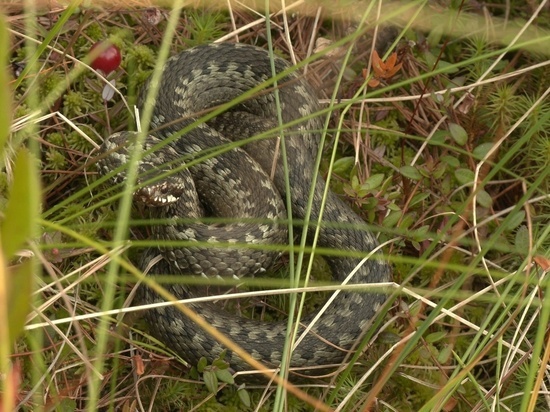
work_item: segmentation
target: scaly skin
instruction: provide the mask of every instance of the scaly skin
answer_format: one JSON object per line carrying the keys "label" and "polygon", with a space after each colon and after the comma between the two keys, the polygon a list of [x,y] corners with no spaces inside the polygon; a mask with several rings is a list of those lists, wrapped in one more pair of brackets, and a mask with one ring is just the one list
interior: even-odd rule
{"label": "scaly skin", "polygon": [[[278,81],[278,94],[283,124],[299,121],[284,130],[284,142],[287,154],[290,192],[286,192],[285,173],[275,138],[264,138],[198,163],[140,192],[136,200],[151,204],[151,216],[164,218],[201,217],[202,211],[198,199],[218,216],[263,219],[263,224],[244,220],[240,223],[213,226],[200,223],[160,225],[154,229],[154,237],[163,240],[180,240],[190,247],[152,248],[143,253],[141,265],[144,269],[150,260],[160,253],[164,258],[148,274],[198,274],[210,276],[243,276],[258,274],[277,257],[276,253],[264,253],[256,249],[215,247],[216,243],[233,242],[263,244],[283,244],[288,241],[286,228],[276,220],[286,218],[283,200],[290,195],[293,219],[304,219],[314,175],[314,164],[322,122],[314,115],[320,108],[309,84],[292,70],[286,77]],[[246,45],[220,44],[196,47],[171,58],[165,66],[151,126],[153,136],[147,138],[147,148],[171,136],[196,120],[195,115],[228,102],[271,78],[270,56],[265,50]],[[172,141],[158,152],[145,158],[139,170],[170,170],[168,163],[195,159],[206,151],[224,144],[264,133],[273,137],[278,134],[277,103],[271,86],[206,123],[202,123]],[[341,363],[348,351],[366,329],[386,297],[375,293],[341,291],[291,354],[292,367],[308,367]],[[276,366],[280,363],[286,335],[287,322],[269,323],[241,318],[224,311],[214,304],[202,303],[189,305],[201,316],[266,365]],[[223,351],[223,347],[173,306],[147,311],[146,316],[153,334],[169,348],[193,364],[203,356],[212,361]],[[365,222],[334,194],[328,191],[318,242],[318,246],[367,254],[378,246],[374,235],[364,228]],[[385,262],[372,258],[358,268],[361,258],[344,257],[328,259],[334,278],[340,282],[357,268],[351,283],[375,283],[389,281],[391,271]],[[325,182],[319,178],[315,182],[310,220],[313,232],[320,217]],[[193,289],[182,284],[166,285],[168,291],[180,299],[195,297]],[[226,357],[234,371],[251,369],[237,354],[228,353]],[[101,165],[101,170],[106,173],[125,161],[126,155],[116,151],[118,160],[112,163],[108,157]],[[163,302],[162,298],[148,288],[143,288],[141,298],[148,303]],[[118,135],[104,143],[104,151],[112,150],[130,135]],[[286,61],[274,58],[277,74],[290,67]],[[195,241],[208,241],[213,247],[193,247]],[[301,325],[308,325],[315,313],[301,319]],[[178,181],[172,198],[167,187]],[[273,180],[268,179],[275,161],[276,166]]]}

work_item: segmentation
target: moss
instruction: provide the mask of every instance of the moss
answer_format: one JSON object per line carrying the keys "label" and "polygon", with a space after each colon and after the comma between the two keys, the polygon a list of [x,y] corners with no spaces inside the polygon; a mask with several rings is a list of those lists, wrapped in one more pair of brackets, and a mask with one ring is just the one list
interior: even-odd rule
{"label": "moss", "polygon": [[64,95],[63,99],[64,103],[63,110],[64,115],[70,117],[74,117],[82,115],[90,109],[91,105],[87,99],[81,93],[74,91],[70,90]]}
{"label": "moss", "polygon": [[62,152],[58,150],[50,147],[46,153],[46,166],[45,164],[46,169],[55,170],[65,170],[67,163],[65,156]]}
{"label": "moss", "polygon": [[65,139],[62,133],[60,132],[50,132],[52,133],[48,133],[46,137],[46,141],[47,141],[55,146],[64,147],[65,143]]}
{"label": "moss", "polygon": [[224,13],[210,11],[202,9],[203,10],[194,10],[188,13],[189,23],[187,29],[189,32],[189,38],[184,40],[188,46],[192,46],[201,45],[220,37],[224,34],[224,23],[228,21],[227,15]]}
{"label": "moss", "polygon": [[150,47],[143,45],[137,45],[128,50],[128,59],[131,59],[133,64],[136,65],[133,67],[142,70],[148,70],[153,69],[156,61],[156,54]]}
{"label": "moss", "polygon": [[104,27],[97,22],[92,22],[86,27],[85,31],[86,35],[90,38],[92,43],[102,40],[105,36],[105,34]]}
{"label": "moss", "polygon": [[14,119],[22,118],[32,113],[32,110],[24,103],[19,103],[15,108],[13,116]]}
{"label": "moss", "polygon": [[[72,149],[80,152],[84,154],[90,153],[94,147],[90,142],[79,133],[73,130],[65,136],[68,146]],[[84,132],[88,128],[83,128]],[[93,136],[93,134],[88,134]]]}
{"label": "moss", "polygon": [[64,77],[57,72],[47,72],[39,75],[40,87],[40,95],[43,99],[50,94],[59,84],[60,82],[64,81]]}

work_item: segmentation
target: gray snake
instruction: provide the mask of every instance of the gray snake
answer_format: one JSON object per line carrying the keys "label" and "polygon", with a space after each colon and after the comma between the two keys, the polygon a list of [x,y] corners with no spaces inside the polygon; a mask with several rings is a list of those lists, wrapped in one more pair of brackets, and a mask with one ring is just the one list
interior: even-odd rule
{"label": "gray snake", "polygon": [[[144,157],[139,167],[140,176],[137,183],[143,185],[134,194],[135,201],[148,204],[151,217],[166,219],[171,223],[152,227],[154,239],[180,241],[182,246],[162,246],[146,249],[141,258],[142,269],[156,255],[161,254],[163,258],[148,274],[192,274],[206,276],[242,276],[260,274],[278,257],[279,252],[261,250],[261,245],[288,244],[287,227],[282,223],[287,217],[284,199],[289,195],[293,218],[300,220],[306,216],[322,122],[317,114],[319,105],[311,86],[294,70],[278,80],[278,102],[284,131],[290,193],[286,193],[286,176],[276,138],[279,134],[276,96],[271,85],[206,122],[196,122],[197,115],[229,102],[272,78],[271,58],[265,50],[252,46],[236,44],[220,44],[195,47],[170,58],[165,64],[151,124],[152,132],[143,147],[148,150],[161,141],[170,141],[163,148]],[[341,291],[291,355],[291,366],[306,367],[341,363],[349,349],[369,326],[371,320],[386,298],[381,293]],[[226,312],[213,303],[190,304],[193,310],[259,360],[270,366],[280,364],[286,334],[287,322],[272,323],[242,318]],[[184,359],[195,363],[203,356],[212,361],[225,349],[173,306],[146,310],[145,316],[153,335]],[[378,246],[375,236],[364,228],[365,222],[330,190],[322,214],[318,246],[366,254]],[[129,154],[121,148],[133,137],[126,131],[107,138],[102,146],[103,158],[98,169],[105,174],[123,168]],[[389,281],[390,267],[382,260],[371,258],[360,266],[351,283],[372,283]],[[327,259],[335,280],[342,281],[359,265],[361,259],[350,257],[331,257]],[[310,213],[310,239],[321,212],[325,182],[319,177],[314,187]],[[261,134],[265,137],[213,156],[203,156],[228,143]],[[167,284],[166,289],[180,299],[195,297],[195,289],[182,284]],[[230,351],[225,358],[234,370],[245,370],[251,368],[239,357]],[[234,218],[235,223],[217,224],[200,223],[204,214]],[[162,298],[149,288],[142,287],[141,298],[146,303],[163,302]],[[277,56],[273,62],[277,73],[287,70],[291,65]],[[301,319],[301,332],[316,314],[310,314]],[[124,181],[124,173],[118,171],[114,180]],[[238,245],[244,243],[254,244],[254,249]],[[214,247],[233,242],[235,247]],[[186,128],[181,137],[169,138]],[[141,94],[142,107],[148,87]],[[145,185],[147,178],[156,182]]]}

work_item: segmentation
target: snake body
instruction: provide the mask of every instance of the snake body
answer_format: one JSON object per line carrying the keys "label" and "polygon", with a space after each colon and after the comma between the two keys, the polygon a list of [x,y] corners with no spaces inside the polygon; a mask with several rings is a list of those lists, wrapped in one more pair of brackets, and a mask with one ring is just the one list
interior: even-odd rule
{"label": "snake body", "polygon": [[[163,258],[148,274],[193,274],[211,276],[245,276],[261,273],[279,254],[261,250],[261,245],[288,243],[286,226],[278,222],[287,217],[283,199],[289,196],[293,218],[300,220],[307,216],[310,188],[314,179],[314,167],[322,122],[316,114],[320,107],[311,86],[295,71],[290,71],[277,81],[278,101],[272,86],[258,87],[272,78],[272,58],[265,50],[252,46],[236,44],[219,44],[195,47],[170,58],[165,64],[151,123],[152,132],[143,146],[147,150],[162,141],[171,141],[158,151],[143,158],[139,171],[150,178],[162,174],[166,175],[136,191],[135,199],[149,205],[152,216],[171,219],[173,223],[155,226],[153,235],[160,240],[177,240],[188,246],[150,248],[142,254],[141,264],[144,269],[151,259],[160,254]],[[385,299],[383,294],[341,291],[291,354],[291,366],[308,367],[341,363],[348,351],[364,331]],[[366,254],[379,246],[373,234],[363,228],[365,223],[353,210],[330,191],[321,211],[326,183],[319,177],[314,184],[310,213],[310,239],[322,212],[318,246]],[[237,343],[255,358],[270,366],[277,366],[281,361],[288,322],[271,323],[241,318],[209,303],[190,304],[192,309]],[[225,348],[173,306],[147,310],[145,315],[153,335],[186,360],[196,363],[202,356],[212,361]],[[391,274],[385,261],[372,258],[360,265],[361,259],[350,257],[332,257],[327,259],[336,280],[341,281],[355,270],[351,283],[386,282]],[[108,173],[126,162],[129,156],[118,147],[132,136],[122,132],[106,139],[101,150],[110,154],[100,164],[101,172]],[[257,87],[261,90],[210,120],[195,125],[198,115],[228,102]],[[214,215],[242,218],[241,222],[222,224],[198,223],[205,210]],[[264,133],[262,138],[214,156],[203,156],[229,143]],[[170,284],[165,287],[179,299],[194,297],[195,291],[184,284]],[[283,132],[288,168],[286,172],[275,136],[280,136],[279,121],[286,126]],[[251,368],[238,356],[230,351],[225,358],[234,370],[245,370]],[[162,298],[149,288],[142,288],[142,299],[147,303],[163,302]],[[277,74],[289,69],[290,63],[275,56],[274,67]],[[299,334],[311,322],[315,313],[301,319]],[[214,246],[228,242],[237,245],[232,248]],[[148,103],[143,97],[149,88],[149,83],[142,94],[142,106]],[[188,166],[172,174],[166,173],[182,167],[184,161]],[[255,244],[254,248],[238,247],[243,243]],[[147,179],[139,177],[138,184]],[[177,220],[184,217],[188,223]]]}

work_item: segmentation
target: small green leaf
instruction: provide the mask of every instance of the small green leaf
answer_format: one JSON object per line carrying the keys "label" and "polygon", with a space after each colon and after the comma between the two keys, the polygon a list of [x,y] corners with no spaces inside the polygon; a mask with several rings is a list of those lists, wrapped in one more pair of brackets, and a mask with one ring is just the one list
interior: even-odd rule
{"label": "small green leaf", "polygon": [[351,186],[355,192],[358,192],[360,190],[360,186],[358,177],[355,175],[354,174],[351,178],[350,182]]}
{"label": "small green leaf", "polygon": [[529,232],[526,226],[522,225],[518,229],[516,233],[515,240],[515,246],[517,251],[522,254],[527,255],[529,250]]}
{"label": "small green leaf", "polygon": [[433,176],[433,171],[426,168],[426,166],[423,166],[418,168],[419,173],[424,177],[428,177],[429,178]]}
{"label": "small green leaf", "polygon": [[22,147],[18,152],[15,161],[13,182],[10,190],[8,203],[4,215],[4,219],[1,226],[1,232],[2,245],[6,259],[11,259],[14,255],[33,234],[33,228],[40,209],[39,200],[40,195],[39,182],[35,159],[26,148]]}
{"label": "small green leaf", "polygon": [[458,168],[460,169],[456,169],[454,175],[458,182],[463,185],[472,183],[474,179],[475,175],[474,172],[468,169],[462,168]]}
{"label": "small green leaf", "polygon": [[493,200],[491,196],[484,190],[480,190],[477,194],[476,199],[477,203],[481,206],[485,208],[489,208],[493,205]]}
{"label": "small green leaf", "polygon": [[446,155],[448,156],[443,156],[441,159],[441,161],[445,163],[451,167],[455,169],[459,167],[460,166],[460,162],[458,158],[457,157]]}
{"label": "small green leaf", "polygon": [[437,358],[438,362],[442,364],[446,364],[450,358],[450,357],[452,353],[452,345],[444,345],[444,346],[441,350]]}
{"label": "small green leaf", "polygon": [[[441,43],[441,39],[446,30],[444,26],[436,21],[433,21],[433,23],[430,31],[427,38],[427,44],[436,46],[440,44]],[[434,62],[433,61],[432,66],[437,60],[435,56],[433,56]]]}
{"label": "small green leaf", "polygon": [[380,186],[384,180],[384,174],[375,174],[371,176],[361,185],[361,189],[369,191],[374,189]]}
{"label": "small green leaf", "polygon": [[402,175],[412,180],[419,180],[423,179],[421,174],[416,167],[407,165],[406,166],[402,166],[399,170]]}
{"label": "small green leaf", "polygon": [[525,215],[526,215],[524,210],[519,210],[518,212],[512,215],[509,215],[506,221],[505,222],[506,226],[506,230],[512,230],[519,226],[525,219]]}
{"label": "small green leaf", "polygon": [[234,378],[228,369],[219,369],[221,370],[216,370],[215,374],[220,381],[230,384],[234,384]]}
{"label": "small green leaf", "polygon": [[387,207],[389,210],[394,211],[401,211],[401,209],[398,204],[391,202],[393,203],[388,204]]}
{"label": "small green leaf", "polygon": [[336,174],[341,176],[346,175],[353,166],[354,164],[354,157],[349,156],[351,157],[343,157],[339,159],[336,160],[333,165],[332,172]]}
{"label": "small green leaf", "polygon": [[[409,306],[408,310],[411,317],[416,317],[420,311],[422,307],[421,305],[416,302],[414,302]],[[416,326],[418,327],[418,323]]]}
{"label": "small green leaf", "polygon": [[375,197],[373,196],[362,200],[364,201],[363,202],[363,206],[364,210],[368,210],[370,211],[375,210],[378,205],[378,199]]}
{"label": "small green leaf", "polygon": [[[429,70],[433,70],[437,60],[436,56],[431,53],[430,51],[426,50],[424,52],[424,58],[428,66]],[[439,33],[435,29],[431,32],[432,36],[436,35],[440,34]],[[430,43],[433,44],[435,43]]]}
{"label": "small green leaf", "polygon": [[422,202],[431,195],[429,194],[431,193],[419,193],[414,196],[413,197],[409,205],[409,207],[411,207],[417,204]]}
{"label": "small green leaf", "polygon": [[433,178],[438,180],[443,177],[447,169],[446,165],[442,163],[440,163],[435,166],[435,167],[432,174]]}
{"label": "small green leaf", "polygon": [[429,231],[430,227],[429,225],[425,225],[420,227],[412,232],[412,235],[415,240],[425,240],[429,238]]}
{"label": "small green leaf", "polygon": [[419,355],[422,359],[427,360],[431,359],[434,355],[434,348],[431,346],[426,346],[422,345],[417,349]]}
{"label": "small green leaf", "polygon": [[431,141],[431,143],[436,145],[440,145],[444,144],[447,139],[449,135],[448,131],[442,130],[437,130],[433,135]]}
{"label": "small green leaf", "polygon": [[433,332],[426,336],[425,340],[429,343],[433,343],[438,341],[446,337],[447,336],[447,332],[445,331],[440,331],[438,332]]}
{"label": "small green leaf", "polygon": [[61,412],[71,412],[77,410],[78,404],[77,406],[76,400],[67,398],[61,398],[57,404],[56,405],[56,410],[60,411]]}
{"label": "small green leaf", "polygon": [[468,139],[468,136],[466,130],[461,126],[455,123],[450,123],[449,126],[449,131],[452,137],[455,141],[458,144],[462,146],[466,144]]}
{"label": "small green leaf", "polygon": [[456,76],[458,77],[454,77],[449,83],[449,87],[453,87],[462,86],[465,84],[466,84],[466,79],[468,79],[464,76]]}
{"label": "small green leaf", "polygon": [[378,334],[378,338],[380,338],[380,343],[387,344],[394,344],[399,342],[403,338],[398,334],[394,332],[382,331]]}
{"label": "small green leaf", "polygon": [[209,392],[214,394],[217,393],[218,387],[218,379],[216,375],[213,371],[205,371],[203,375],[203,379],[207,388]]}
{"label": "small green leaf", "polygon": [[217,369],[227,369],[229,368],[229,364],[221,357],[219,357],[212,362],[212,366],[216,368]]}
{"label": "small green leaf", "polygon": [[205,357],[201,357],[199,360],[199,362],[197,364],[197,369],[199,373],[202,373],[207,365],[207,360]]}
{"label": "small green leaf", "polygon": [[383,222],[383,226],[386,227],[390,228],[394,228],[401,217],[402,215],[401,211],[396,211],[398,212],[391,212],[384,218]]}
{"label": "small green leaf", "polygon": [[404,230],[408,230],[416,221],[416,217],[414,213],[408,213],[403,216],[399,225],[399,229]]}
{"label": "small green leaf", "polygon": [[495,145],[492,143],[482,143],[474,148],[473,153],[474,157],[479,160],[483,159],[492,148]]}
{"label": "small green leaf", "polygon": [[249,393],[243,388],[242,388],[238,390],[237,393],[242,404],[248,408],[250,408],[251,404],[251,401]]}
{"label": "small green leaf", "polygon": [[458,72],[458,69],[455,64],[443,60],[439,60],[438,64],[437,65],[437,69],[446,69],[445,72],[445,73],[449,73],[453,74]]}
{"label": "small green leaf", "polygon": [[196,366],[192,366],[189,372],[189,376],[191,379],[198,380],[200,377],[199,373]]}

